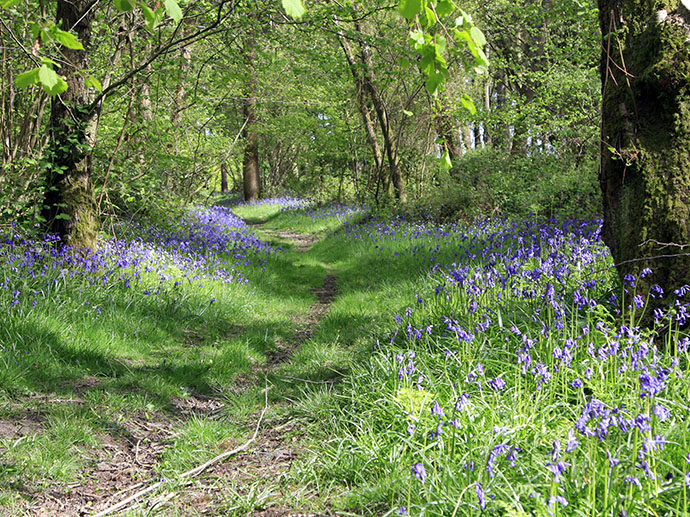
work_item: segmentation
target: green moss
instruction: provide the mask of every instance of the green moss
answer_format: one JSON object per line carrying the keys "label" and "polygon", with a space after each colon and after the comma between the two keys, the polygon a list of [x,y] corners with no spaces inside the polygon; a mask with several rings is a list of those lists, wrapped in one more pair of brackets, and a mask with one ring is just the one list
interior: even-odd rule
{"label": "green moss", "polygon": [[[608,68],[610,76],[605,83],[602,117],[603,121],[602,136],[605,148],[600,179],[604,196],[605,212],[604,237],[617,263],[623,263],[619,268],[620,274],[635,273],[647,266],[656,272],[649,283],[658,283],[667,291],[690,281],[690,260],[686,257],[658,257],[680,253],[678,245],[690,243],[690,102],[687,95],[690,90],[690,62],[688,58],[688,29],[674,10],[679,6],[677,1],[641,5],[637,2],[628,2],[624,13],[627,29],[613,37]],[[664,8],[670,13],[663,23],[651,23],[654,12]],[[657,257],[647,261],[636,261],[642,257]],[[677,246],[664,246],[657,243],[671,243]]]}

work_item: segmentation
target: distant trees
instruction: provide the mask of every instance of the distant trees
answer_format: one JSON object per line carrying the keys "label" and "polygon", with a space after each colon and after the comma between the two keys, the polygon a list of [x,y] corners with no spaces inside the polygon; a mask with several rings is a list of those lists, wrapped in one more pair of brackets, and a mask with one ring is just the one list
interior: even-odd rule
{"label": "distant trees", "polygon": [[604,218],[603,237],[610,249],[622,277],[649,267],[654,272],[638,279],[640,292],[647,293],[652,284],[659,284],[669,296],[672,290],[690,283],[690,258],[686,250],[690,241],[690,54],[687,43],[690,36],[690,13],[687,0],[644,2],[633,0],[599,0],[599,20],[602,34],[601,71],[602,94],[601,161],[600,182],[603,195]]}

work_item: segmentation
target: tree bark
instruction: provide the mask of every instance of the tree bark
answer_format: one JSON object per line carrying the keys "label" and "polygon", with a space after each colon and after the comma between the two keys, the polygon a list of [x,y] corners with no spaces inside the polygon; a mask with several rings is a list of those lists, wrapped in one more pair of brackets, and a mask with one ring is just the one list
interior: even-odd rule
{"label": "tree bark", "polygon": [[256,55],[256,44],[255,37],[253,33],[247,40],[246,52],[248,81],[248,89],[244,105],[245,127],[244,132],[246,145],[244,150],[243,169],[244,200],[248,202],[254,202],[259,199],[260,191],[258,136],[257,118],[256,114],[257,96]]}
{"label": "tree bark", "polygon": [[220,163],[221,179],[221,192],[223,193],[227,193],[229,192],[228,185],[228,173],[227,166],[225,162]]}
{"label": "tree bark", "polygon": [[[91,142],[87,136],[87,129],[93,121],[94,112],[89,108],[89,97],[82,72],[88,69],[88,57],[87,50],[62,49],[65,62],[60,70],[68,85],[68,90],[52,100],[48,131],[49,137],[48,152],[49,164],[46,177],[46,193],[44,213],[49,231],[59,234],[64,244],[79,248],[96,249],[98,225],[95,198],[91,181]],[[90,0],[58,0],[56,21],[61,28],[75,33],[85,48],[88,49],[91,37],[92,9]]]}
{"label": "tree bark", "polygon": [[[407,196],[405,190],[404,180],[402,176],[397,149],[397,145],[395,136],[390,124],[385,104],[376,85],[373,61],[369,47],[366,42],[362,41],[360,57],[364,72],[364,84],[370,94],[384,140],[384,145],[388,161],[390,177],[394,187],[396,198],[403,204],[407,202]],[[355,22],[355,26],[358,32],[363,34],[360,22]]]}
{"label": "tree bark", "polygon": [[384,191],[388,191],[388,177],[384,174],[383,163],[383,154],[379,144],[378,138],[373,120],[372,120],[365,96],[365,88],[359,68],[357,66],[354,55],[349,44],[342,34],[338,34],[338,38],[352,74],[356,92],[359,111],[367,137],[367,142],[371,150],[375,166],[374,174],[369,176],[382,179]]}
{"label": "tree bark", "polygon": [[686,8],[687,0],[644,2],[637,0],[599,0],[599,18],[603,39],[601,62],[602,98],[601,155],[600,177],[604,213],[603,238],[610,249],[620,275],[635,274],[648,266],[654,273],[638,280],[637,290],[643,294],[656,282],[668,293],[685,284],[690,284],[690,259],[682,245],[690,244],[690,59],[686,43],[690,34],[690,12]]}

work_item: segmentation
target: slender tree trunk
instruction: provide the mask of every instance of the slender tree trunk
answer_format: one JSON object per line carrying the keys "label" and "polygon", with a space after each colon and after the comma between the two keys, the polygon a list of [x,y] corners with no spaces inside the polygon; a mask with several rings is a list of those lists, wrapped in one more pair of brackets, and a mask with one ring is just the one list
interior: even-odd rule
{"label": "slender tree trunk", "polygon": [[375,169],[374,174],[369,178],[381,178],[385,180],[384,185],[384,191],[388,191],[388,177],[384,175],[383,162],[383,154],[378,139],[373,121],[371,118],[369,108],[366,101],[365,94],[365,87],[353,53],[349,44],[340,33],[338,36],[341,47],[344,53],[353,78],[357,97],[357,101],[360,114],[367,137],[367,142],[371,150],[375,165]]}
{"label": "slender tree trunk", "polygon": [[244,152],[243,169],[244,199],[249,202],[257,201],[260,194],[260,179],[257,118],[256,113],[257,97],[256,52],[256,42],[253,34],[248,40],[246,49],[247,59],[248,89],[244,105],[245,127],[244,131],[246,144]]}
{"label": "slender tree trunk", "polygon": [[[373,61],[370,50],[368,45],[363,41],[361,44],[361,52],[360,57],[364,72],[364,84],[369,92],[371,97],[384,140],[384,145],[388,161],[390,177],[394,187],[396,197],[402,204],[406,203],[407,199],[404,182],[401,171],[395,135],[391,127],[386,107],[376,85]],[[360,22],[355,22],[355,26],[358,32],[363,34]]]}
{"label": "slender tree trunk", "polygon": [[[91,143],[87,137],[87,129],[92,121],[93,113],[89,108],[89,98],[82,71],[88,70],[88,51],[63,48],[63,57],[65,62],[60,70],[68,85],[68,90],[52,100],[48,130],[49,136],[49,149],[47,155],[49,162],[46,179],[47,188],[44,213],[49,231],[57,233],[65,244],[80,248],[96,249],[98,225],[94,193],[91,181]],[[91,0],[57,0],[57,23],[64,30],[72,30],[88,50],[91,37],[92,5]]]}
{"label": "slender tree trunk", "polygon": [[690,244],[690,61],[686,44],[690,34],[690,12],[685,6],[688,2],[670,1],[644,2],[637,0],[599,0],[599,21],[604,38],[601,61],[602,101],[601,156],[600,180],[603,196],[604,219],[603,238],[611,250],[620,275],[635,274],[647,266],[654,272],[639,281],[637,288],[643,295],[653,283],[659,284],[669,296],[673,289],[690,283],[690,259],[684,246]]}
{"label": "slender tree trunk", "polygon": [[449,111],[446,102],[448,96],[444,95],[436,99],[431,99],[434,115],[433,113],[434,128],[437,134],[443,141],[445,148],[449,155],[451,162],[462,157],[462,147],[460,131],[457,120]]}
{"label": "slender tree trunk", "polygon": [[227,193],[229,192],[228,187],[228,173],[227,166],[225,162],[220,163],[221,179],[221,192],[223,193]]}
{"label": "slender tree trunk", "polygon": [[[184,108],[185,84],[185,80],[191,66],[191,60],[192,56],[190,46],[184,46],[180,51],[178,78],[178,82],[170,117],[172,127],[178,126],[180,121],[180,115]],[[191,31],[188,25],[185,25],[184,33],[186,37]]]}
{"label": "slender tree trunk", "polygon": [[462,138],[465,148],[465,152],[469,152],[473,149],[472,144],[472,130],[470,126],[469,122],[463,122],[462,127]]}
{"label": "slender tree trunk", "polygon": [[504,70],[499,70],[494,81],[495,99],[493,108],[494,118],[494,122],[491,128],[492,132],[492,144],[494,148],[508,152],[511,148],[511,131],[509,125],[501,121],[501,112],[506,106],[507,100],[506,74]]}
{"label": "slender tree trunk", "polygon": [[[484,107],[486,114],[486,120],[490,119],[493,106],[493,102],[494,84],[491,76],[487,74],[484,80],[484,96],[483,94]],[[493,131],[490,123],[484,122],[485,129],[484,134],[485,145],[489,147],[493,147]],[[486,53],[488,57],[489,54],[489,49],[487,46]]]}

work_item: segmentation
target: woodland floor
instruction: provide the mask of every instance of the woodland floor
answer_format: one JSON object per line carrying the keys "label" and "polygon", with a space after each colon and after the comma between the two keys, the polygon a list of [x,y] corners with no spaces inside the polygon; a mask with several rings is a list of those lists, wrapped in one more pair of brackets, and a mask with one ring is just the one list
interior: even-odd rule
{"label": "woodland floor", "polygon": [[[287,400],[267,402],[263,412],[253,414],[246,424],[250,437],[258,423],[256,438],[243,450],[209,466],[197,475],[180,481],[165,483],[122,506],[115,507],[130,497],[162,481],[156,467],[161,456],[174,438],[176,428],[192,419],[216,419],[228,399],[191,393],[188,397],[173,399],[173,411],[138,411],[126,415],[124,420],[113,424],[113,431],[98,437],[102,447],[92,447],[80,483],[33,488],[25,486],[19,489],[32,504],[24,507],[24,514],[42,516],[114,515],[246,515],[241,509],[232,510],[232,499],[238,497],[253,501],[251,515],[269,516],[306,515],[332,515],[327,509],[321,513],[301,513],[292,506],[279,504],[291,489],[286,480],[286,476],[294,460],[304,453],[297,424],[289,419],[282,422],[260,420],[273,409],[286,410],[274,406],[292,404]],[[276,374],[279,368],[290,362],[295,351],[312,336],[314,328],[325,315],[337,293],[337,281],[335,275],[327,274],[321,288],[311,290],[316,299],[307,312],[296,318],[294,338],[278,343],[265,362],[251,373],[236,380],[236,394],[262,386],[264,391],[272,388],[265,379]],[[15,440],[41,432],[46,408],[61,404],[70,405],[84,405],[81,394],[99,384],[98,377],[86,377],[70,388],[75,395],[68,399],[46,397],[23,401],[15,408],[22,413],[9,420],[0,419],[0,438]],[[264,229],[264,234],[289,242],[298,253],[305,253],[319,239],[310,235]],[[220,445],[227,451],[248,445],[239,438]],[[335,379],[319,381],[281,376],[283,380],[310,383],[334,383]],[[262,497],[267,501],[263,510],[257,503]]]}

